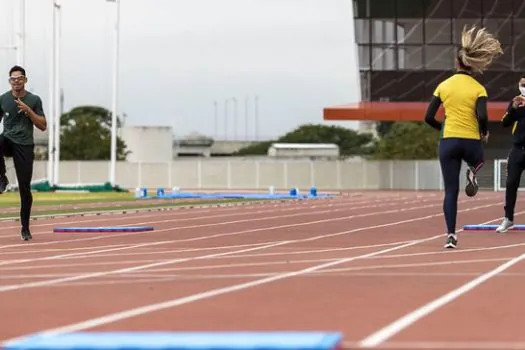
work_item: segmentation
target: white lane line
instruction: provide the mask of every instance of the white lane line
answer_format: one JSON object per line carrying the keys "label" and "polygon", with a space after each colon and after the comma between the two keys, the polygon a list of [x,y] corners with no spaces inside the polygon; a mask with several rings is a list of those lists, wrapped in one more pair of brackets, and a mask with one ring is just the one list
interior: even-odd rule
{"label": "white lane line", "polygon": [[[209,236],[199,236],[191,238],[171,241],[171,243],[190,242],[216,238],[230,235],[234,235],[254,232],[297,226],[293,224],[291,225],[269,227],[261,229],[247,230]],[[110,237],[114,238],[117,237],[121,238],[129,236],[140,235],[143,233],[135,233],[127,233],[111,235],[104,235],[100,236],[68,240],[45,242],[36,242],[31,244],[36,245],[46,245],[67,243],[84,241],[99,240],[106,239]],[[386,214],[399,211],[394,209],[393,211],[379,212],[368,214],[358,215],[347,217],[349,219],[357,217],[369,216],[376,214]],[[410,208],[405,208],[405,210],[415,210],[423,208],[433,207],[437,205],[427,205],[425,206],[418,206]],[[25,244],[17,244],[11,245],[0,246],[0,249],[3,249],[13,247],[28,246]],[[471,208],[472,209],[480,209],[491,206],[498,205],[498,203],[492,203],[487,206],[483,206]],[[298,224],[300,225],[316,224],[320,221],[313,221],[315,222],[303,223]],[[169,231],[172,229],[159,229],[155,232],[162,232]],[[183,228],[195,228],[200,226],[191,226]],[[304,213],[305,217],[311,213]],[[277,211],[280,209],[276,209],[271,212]],[[351,209],[349,205],[346,209]],[[463,212],[464,210],[460,210],[457,212]],[[94,249],[98,247],[91,247]],[[379,209],[381,206],[377,206]],[[469,211],[469,208],[465,211]]]}
{"label": "white lane line", "polygon": [[[241,235],[249,233],[273,230],[285,228],[305,226],[323,223],[331,222],[354,219],[354,218],[403,212],[414,210],[423,209],[424,207],[407,208],[362,214],[303,222],[272,226],[238,231],[193,237],[189,238],[161,242],[143,243],[141,247],[147,247],[151,245],[168,244],[206,240],[228,236]],[[416,218],[409,219],[393,223],[382,225],[368,226],[351,230],[316,236],[311,238],[289,241],[294,243],[311,241],[358,232],[365,230],[384,227],[411,222],[429,219],[438,216],[442,216],[442,213]],[[91,255],[104,252],[99,250],[95,250],[87,253],[75,253],[60,255],[61,258],[66,258],[69,254],[71,258],[82,258],[86,255]],[[206,224],[204,225],[197,225],[156,230],[156,232],[169,231],[174,231],[185,228],[195,228],[211,226],[216,226],[212,224]],[[10,265],[20,263],[25,263],[37,260],[35,259],[25,259],[21,260],[15,260],[10,263],[5,263],[2,265]],[[485,205],[462,210],[464,211],[471,211],[497,205],[493,203]],[[130,247],[124,247],[117,250],[125,250],[130,249]],[[57,256],[46,257],[45,260],[53,259]]]}
{"label": "white lane line", "polygon": [[[412,342],[388,342],[383,344],[378,347],[380,349],[405,350],[410,349],[416,349],[421,350],[425,349],[430,350],[507,350],[525,350],[525,342],[498,342],[490,341],[450,342],[445,341],[441,342],[437,341],[416,341]],[[343,349],[358,349],[360,344],[356,342],[343,342]]]}
{"label": "white lane line", "polygon": [[163,259],[143,259],[139,260],[126,260],[93,262],[69,263],[67,265],[61,264],[47,264],[27,266],[14,266],[4,267],[0,268],[1,271],[26,271],[35,270],[39,271],[45,269],[52,269],[61,268],[68,267],[66,268],[79,267],[93,267],[102,265],[107,267],[113,265],[126,265],[142,263],[151,263],[160,261]]}
{"label": "white lane line", "polygon": [[[29,250],[22,250],[4,251],[0,252],[0,259],[4,256],[28,254],[31,255],[36,254],[51,253],[64,252],[79,251],[83,251],[93,249],[93,247],[73,247],[71,248],[48,248]],[[103,248],[112,248],[128,246],[132,243],[122,243],[120,244],[113,244],[96,246],[96,248],[102,249]]]}
{"label": "white lane line", "polygon": [[[396,214],[416,210],[426,209],[431,207],[442,206],[442,204],[435,205],[398,209],[379,212],[372,212],[364,214],[357,214],[349,216],[318,220],[302,223],[287,224],[278,226],[257,228],[241,231],[214,234],[181,239],[173,241],[174,243],[191,242],[216,238],[226,237],[256,232],[265,231],[284,228],[304,226],[308,225],[347,220],[359,218],[389,214]],[[338,232],[333,234],[321,235],[301,240],[301,242],[313,241],[329,237],[333,237],[366,230],[372,228],[377,228],[417,221],[425,220],[436,217],[442,217],[443,215],[440,211],[440,213],[428,215],[422,217],[409,219],[390,224],[365,227],[347,231]],[[473,211],[501,205],[503,203],[493,203],[465,209],[458,210],[458,213]],[[497,218],[488,222],[493,222],[502,218]],[[525,212],[524,211],[514,215],[518,215]],[[456,232],[462,231],[461,229]]]}
{"label": "white lane line", "polygon": [[[151,269],[147,271],[134,273],[133,276],[140,276],[147,275],[151,273],[181,273],[186,272],[187,276],[203,270],[214,270],[227,268],[232,269],[236,268],[257,267],[269,267],[279,265],[284,265],[310,263],[318,263],[338,260],[341,257],[334,257],[336,258],[315,259],[285,260],[277,260],[265,262],[255,262],[235,264],[206,265],[202,265],[186,267],[174,267]],[[355,266],[326,269],[315,273],[328,276],[334,274],[350,273],[371,270],[397,269],[440,266],[470,264],[507,261],[512,259],[512,257],[504,258],[480,259],[458,260],[447,261],[399,264],[375,265]],[[409,243],[408,242],[398,242],[398,244]],[[432,273],[429,268],[426,273]]]}
{"label": "white lane line", "polygon": [[[253,215],[258,214],[276,213],[302,211],[311,209],[324,209],[328,208],[337,210],[360,209],[372,208],[397,205],[402,204],[407,204],[407,202],[394,204],[390,202],[385,205],[384,200],[377,200],[372,202],[380,204],[370,204],[370,201],[365,200],[360,202],[350,201],[341,201],[334,205],[333,203],[314,206],[310,205],[305,207],[299,205],[286,208],[281,208],[261,209],[257,207],[252,208],[255,210],[247,210],[239,211],[238,208],[228,208],[228,212],[205,216],[206,219]],[[158,215],[153,214],[133,216],[131,217],[124,214],[118,217],[83,220],[61,221],[55,221],[48,223],[36,223],[32,225],[33,228],[38,227],[45,227],[59,225],[75,224],[84,223],[126,221],[130,220],[154,218],[161,216],[162,221],[148,221],[140,223],[133,221],[133,223],[123,224],[123,226],[137,225],[176,221],[179,222],[197,220],[202,220],[203,216],[199,215],[190,217],[178,217],[189,213],[187,212],[164,214]],[[18,229],[20,226],[0,226],[1,230],[10,229]],[[193,214],[205,214],[213,210],[206,210],[191,212]],[[12,237],[12,234],[8,234],[0,233],[0,238]],[[50,233],[47,231],[43,232],[37,232],[34,234]],[[169,217],[169,220],[163,220],[164,215]],[[430,200],[417,201],[420,202],[435,201],[436,200]],[[357,206],[355,205],[367,204],[363,206]],[[231,214],[229,211],[236,211]]]}
{"label": "white lane line", "polygon": [[[324,219],[297,223],[286,224],[246,230],[230,232],[222,234],[198,236],[190,238],[158,242],[148,242],[140,244],[140,247],[156,246],[162,244],[170,244],[190,241],[211,239],[224,236],[237,235],[255,232],[266,231],[283,228],[305,226],[333,221],[348,220],[359,216],[355,215],[353,216],[348,216]],[[60,258],[83,258],[95,254],[119,250],[126,250],[134,248],[136,246],[129,246],[110,250],[96,250],[97,247],[91,247],[95,250],[88,252],[55,255],[43,258],[29,259],[21,259],[6,261],[0,264],[1,265],[10,265],[22,263]],[[222,222],[214,224],[208,224],[187,226],[163,229],[159,229],[154,233],[170,231],[175,231],[183,229],[199,228],[204,227],[216,226],[241,222],[239,221],[231,221],[227,222]],[[385,212],[379,212],[375,214],[382,214],[391,212],[390,210]],[[303,213],[300,215],[307,216],[313,213]],[[362,214],[368,216],[373,214]],[[398,210],[394,210],[396,213]],[[243,222],[246,220],[240,220]]]}
{"label": "white lane line", "polygon": [[[337,210],[351,210],[376,208],[380,208],[388,206],[392,206],[432,202],[438,202],[434,199],[429,199],[406,201],[401,201],[395,200],[396,203],[391,203],[394,201],[388,201],[386,204],[384,200],[379,199],[372,201],[366,200],[358,202],[352,201],[341,200],[335,203],[331,203],[324,205],[312,205],[304,206],[296,203],[292,206],[288,208],[282,208],[282,206],[272,206],[272,209],[262,210],[258,207],[254,207],[255,211],[247,211],[231,213],[223,213],[206,217],[208,218],[217,218],[235,216],[239,216],[259,214],[295,211],[302,210],[304,215],[308,215],[303,210],[318,209],[326,209],[341,208]],[[131,217],[119,217],[104,219],[98,219],[66,221],[53,221],[49,223],[33,224],[33,227],[45,227],[59,224],[60,225],[75,223],[76,224],[86,222],[105,222],[119,220],[126,221],[131,219],[157,217],[160,215],[140,215]],[[202,217],[178,218],[177,221],[198,220]],[[4,227],[0,226],[0,229],[18,229],[20,226],[8,226]],[[13,234],[4,234],[0,233],[0,238],[5,237],[11,237]],[[172,213],[169,215],[173,218],[174,216],[178,217],[177,213]],[[38,234],[49,233],[48,230],[44,232],[37,232]],[[238,208],[227,208],[230,210],[238,210]],[[156,223],[148,221],[142,224]],[[370,205],[370,203],[375,203],[379,201],[379,204]],[[481,199],[476,199],[473,201],[484,201]],[[135,221],[129,225],[137,225]],[[314,210],[314,212],[319,212],[319,210]],[[369,204],[363,206],[360,204]],[[212,211],[208,209],[206,212]],[[186,214],[186,212],[180,214]],[[356,206],[358,204],[361,206]]]}
{"label": "white lane line", "polygon": [[[471,264],[478,264],[507,261],[511,260],[514,257],[504,257],[500,258],[476,259],[443,261],[433,262],[412,263],[400,264],[374,265],[364,266],[358,266],[341,268],[327,269],[322,271],[323,274],[336,274],[349,272],[350,273],[371,270],[398,269],[426,267],[436,267],[452,265]],[[426,269],[422,274],[434,274],[431,269]],[[157,272],[162,269],[154,269],[150,272]],[[483,272],[475,272],[477,276]],[[383,273],[392,273],[386,271]]]}
{"label": "white lane line", "polygon": [[121,274],[159,266],[197,260],[213,258],[213,257],[231,254],[246,251],[250,251],[268,248],[288,243],[286,241],[275,243],[252,248],[239,250],[228,252],[218,253],[193,257],[174,259],[143,265],[115,270],[98,272],[81,274],[69,277],[20,284],[12,285],[0,286],[0,292],[4,292],[16,290],[46,286],[67,282],[99,277],[106,276],[112,274]]}
{"label": "white lane line", "polygon": [[418,308],[372,334],[360,341],[359,345],[362,347],[375,347],[381,344],[421,319],[470,291],[514,265],[525,259],[525,253],[519,256],[472,280],[434,300]]}
{"label": "white lane line", "polygon": [[[244,283],[237,284],[226,287],[211,290],[163,302],[127,310],[122,312],[115,313],[58,328],[48,330],[38,333],[48,336],[79,331],[92,328],[137,316],[170,308],[214,297],[220,295],[230,293],[292,277],[308,274],[319,270],[360,259],[365,259],[393,251],[402,249],[422,243],[444,237],[443,233],[434,236],[421,239],[401,245],[365,254],[337,260],[299,270],[292,272],[284,273]],[[10,342],[16,342],[20,337],[6,341],[5,345],[9,345]],[[487,224],[500,219],[500,218],[481,223]],[[140,269],[139,267],[130,271],[136,271]],[[411,220],[416,221],[420,219],[419,218]],[[52,284],[61,283],[61,281]],[[44,281],[39,283],[46,283]]]}
{"label": "white lane line", "polygon": [[[214,289],[184,297],[132,309],[73,324],[58,328],[48,330],[38,333],[39,335],[50,336],[84,330],[100,326],[106,324],[170,308],[221,295],[230,293],[289,278],[313,272],[328,267],[353,261],[358,259],[362,259],[415,245],[427,241],[442,237],[444,236],[442,234],[431,237],[413,241],[413,242],[365,254],[338,260],[287,273],[283,273],[277,275],[248,282],[232,285],[226,287]],[[21,338],[8,340],[4,343],[5,347]]]}
{"label": "white lane line", "polygon": [[[357,216],[357,215],[349,217],[339,217],[331,219],[326,219],[297,223],[288,224],[238,231],[230,232],[222,234],[208,235],[176,240],[157,242],[153,242],[140,244],[140,247],[146,247],[163,244],[170,244],[182,242],[211,239],[225,236],[238,235],[255,232],[266,231],[284,228],[303,226],[328,222],[333,221],[339,221],[345,219],[350,219]],[[135,248],[135,246],[128,246],[119,248],[99,250],[95,250],[88,252],[83,252],[57,255],[41,258],[27,259],[7,260],[0,264],[1,266],[25,263],[43,260],[47,260],[61,258],[83,258],[95,254],[118,250],[125,250]],[[157,230],[157,232],[164,231],[174,231],[178,228],[170,228],[168,229],[163,229]],[[200,227],[200,225],[194,225],[190,228]],[[362,215],[371,215],[370,213]],[[380,212],[376,214],[382,214]]]}
{"label": "white lane line", "polygon": [[382,259],[392,259],[396,260],[400,258],[418,257],[422,256],[435,255],[441,255],[446,254],[453,255],[466,253],[470,253],[474,252],[499,250],[503,249],[507,249],[524,246],[525,243],[517,243],[513,244],[485,247],[475,248],[455,249],[451,251],[441,251],[425,252],[413,253],[401,254],[387,255],[379,257],[373,258],[377,260]]}
{"label": "white lane line", "polygon": [[[424,220],[443,215],[441,214],[434,214],[427,216],[408,219],[395,222],[363,227],[351,230],[322,235],[303,239],[284,241],[267,245],[262,248],[261,247],[225,253],[214,254],[182,259],[173,259],[151,264],[139,265],[134,267],[103,272],[95,274],[80,274],[74,279],[73,278],[44,281],[24,283],[24,284],[0,286],[0,292],[44,286],[78,279],[80,280],[85,279],[104,276],[117,273],[123,273],[142,270],[154,267],[163,266],[192,260],[205,259],[221,258],[225,256],[231,255],[263,249],[271,247],[301,242],[306,242],[324,239],[325,238],[339,236],[357,232],[379,228],[388,227],[406,223]],[[75,253],[77,257],[82,256],[82,253]],[[498,220],[500,218],[485,222],[488,223]],[[474,210],[474,207],[466,210],[467,211]],[[294,226],[303,224],[291,224]],[[254,231],[259,231],[259,229],[254,229]],[[515,214],[518,215],[522,212]],[[212,237],[213,235],[207,236]]]}
{"label": "white lane line", "polygon": [[[285,273],[288,271],[281,271],[272,273],[249,273],[229,275],[195,275],[165,276],[163,277],[154,275],[150,277],[147,276],[134,278],[109,278],[97,281],[86,281],[72,282],[50,286],[50,288],[60,288],[86,286],[90,287],[113,284],[135,284],[142,283],[155,284],[188,281],[219,280],[224,279],[228,279],[232,280],[237,279],[260,278],[265,277],[274,276],[280,273]],[[332,275],[331,278],[344,277],[355,277],[378,278],[388,277],[389,278],[396,277],[413,278],[417,277],[446,278],[457,278],[474,277],[480,275],[475,273],[454,273],[432,274],[408,274],[386,273],[382,274],[364,273],[353,273],[349,274]],[[523,278],[525,274],[504,274],[498,276],[509,279],[514,278]],[[317,274],[308,274],[301,277],[311,280],[318,279],[323,275]]]}
{"label": "white lane line", "polygon": [[[150,242],[134,244],[128,244],[123,247],[115,248],[104,250],[97,250],[86,252],[81,252],[50,256],[31,259],[15,259],[17,260],[8,259],[0,260],[0,270],[2,270],[4,265],[12,265],[12,262],[20,263],[23,262],[30,262],[44,260],[50,260],[59,259],[63,260],[80,258],[81,259],[88,258],[95,254],[101,254],[96,257],[98,259],[102,257],[113,257],[111,258],[122,257],[128,255],[132,256],[153,255],[158,255],[156,261],[162,260],[167,258],[160,258],[159,255],[167,253],[175,254],[221,250],[227,249],[251,247],[280,242],[283,241],[270,241],[245,244],[221,246],[216,246],[196,248],[179,249],[175,249],[167,251],[161,250],[155,251],[155,246],[172,243],[172,241],[161,241],[157,242]],[[137,248],[144,248],[151,249],[153,250],[148,252],[126,253],[114,253],[115,251],[126,250]],[[65,267],[70,266],[69,264],[63,264],[59,266]],[[81,264],[85,266],[90,263],[88,262]],[[113,252],[112,254],[104,254],[102,253]],[[140,259],[136,261],[141,261]]]}
{"label": "white lane line", "polygon": [[81,252],[64,254],[30,259],[26,259],[6,260],[0,261],[0,266],[4,266],[9,265],[26,263],[31,262],[53,260],[59,259],[72,258],[77,256],[81,256],[83,257],[95,254],[103,253],[108,252],[113,252],[123,250],[133,249],[147,246],[147,247],[151,246],[165,244],[170,242],[168,241],[159,241],[161,242],[145,243],[130,245],[122,247],[96,250],[88,252]]}
{"label": "white lane line", "polygon": [[[238,263],[228,263],[205,265],[186,267],[178,267],[151,269],[148,271],[155,272],[182,271],[210,269],[216,269],[242,267],[275,265],[277,264],[300,263],[304,262],[309,263],[332,261],[337,260],[338,256],[333,258],[289,260],[275,260],[264,262]],[[142,259],[140,260],[123,260],[103,262],[105,261],[90,261],[79,263],[57,264],[17,267],[0,267],[0,271],[47,269],[51,269],[67,267],[92,267],[101,265],[131,264],[157,262],[163,259]],[[444,262],[430,262],[402,264],[392,264],[374,265],[362,267],[356,267],[342,268],[330,270],[331,272],[373,269],[399,268],[406,267],[431,266],[437,265],[476,262],[481,261],[478,259],[471,260],[448,260]],[[172,252],[174,253],[228,249],[247,247],[273,243],[278,241],[267,241],[258,243],[241,245],[223,246],[174,250]],[[452,254],[462,252],[470,252],[489,251],[497,249],[505,249],[517,247],[525,245],[525,243],[514,244],[444,252],[447,254]],[[401,244],[410,242],[413,240],[409,240],[380,244],[348,247],[345,251],[352,250],[383,247]],[[256,257],[261,256],[258,254],[248,254],[244,255],[236,255],[228,256],[232,259],[243,257]],[[413,254],[397,254],[395,255],[385,255],[384,257],[409,257]],[[511,257],[503,259],[481,259],[487,261],[500,261],[513,259]],[[439,255],[443,253],[442,251],[436,251],[427,253],[430,255]],[[382,256],[371,257],[370,260],[379,260]],[[297,253],[290,250],[290,254]],[[339,249],[335,249],[334,252],[339,251]],[[282,255],[288,255],[283,252]]]}
{"label": "white lane line", "polygon": [[[281,252],[258,254],[245,254],[232,256],[232,258],[238,259],[253,258],[280,255],[291,255],[315,253],[327,253],[331,252],[336,253],[342,252],[342,253],[354,250],[396,245],[411,242],[413,239],[408,240],[376,244],[355,246],[342,248],[323,249],[308,251],[297,251],[292,248],[284,247],[285,250]],[[113,257],[118,256],[122,257],[129,256],[135,256],[154,255],[158,256],[164,254],[182,253],[185,252],[201,251],[217,249],[222,249],[222,247],[212,247],[208,248],[194,248],[182,249],[160,250],[118,253],[114,254],[102,254],[97,256],[97,258],[106,257]],[[246,245],[267,244],[277,241],[266,241],[254,244],[248,244]],[[296,240],[292,240],[292,243],[300,243],[301,239]],[[231,246],[234,247],[239,247],[243,245]]]}
{"label": "white lane line", "polygon": [[[380,212],[375,212],[363,214],[358,214],[351,216],[346,216],[299,223],[295,223],[283,225],[272,226],[254,229],[232,232],[221,234],[199,236],[190,238],[169,241],[169,243],[191,242],[216,238],[226,236],[270,230],[292,227],[303,226],[314,224],[323,223],[331,221],[345,220],[360,217],[370,216],[376,214],[383,215],[381,214],[396,213],[402,211],[414,210],[427,208],[428,206],[406,208],[401,210],[397,209]],[[157,229],[153,234],[161,232],[175,231],[179,230],[218,226],[228,224],[233,224],[247,221],[245,220],[237,220],[235,221],[223,222],[188,226],[172,227],[174,228]],[[300,216],[304,216],[306,217],[312,214],[325,213],[324,209],[323,211],[303,212]],[[117,235],[104,235],[100,237],[87,238],[83,240],[96,239],[100,239],[112,237],[117,237]],[[15,244],[17,245],[0,246],[0,250],[11,247],[27,246],[27,244]],[[118,235],[119,237],[144,234],[142,233],[124,233],[126,234]],[[44,243],[32,243],[35,244],[49,244],[52,242],[46,242]],[[489,206],[498,205],[495,203],[487,205]],[[438,206],[437,204],[429,206],[432,207]],[[476,209],[484,208],[485,206],[478,207]],[[63,243],[60,241],[56,241],[55,243]]]}

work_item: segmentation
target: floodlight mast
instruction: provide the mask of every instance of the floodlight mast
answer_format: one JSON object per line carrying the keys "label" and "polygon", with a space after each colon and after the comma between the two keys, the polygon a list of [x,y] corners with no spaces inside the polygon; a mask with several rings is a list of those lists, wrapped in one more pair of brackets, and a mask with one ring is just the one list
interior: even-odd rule
{"label": "floodlight mast", "polygon": [[117,126],[118,104],[118,89],[119,67],[119,42],[120,20],[120,0],[107,0],[107,2],[111,2],[115,4],[115,18],[113,52],[112,90],[112,96],[111,111],[112,115],[111,124],[111,150],[109,176],[109,181],[114,187],[116,184],[116,169],[117,147]]}
{"label": "floodlight mast", "polygon": [[61,8],[62,10],[61,0],[54,0],[53,25],[54,30],[53,43],[54,60],[53,78],[54,82],[53,91],[53,99],[54,113],[52,119],[54,116],[54,150],[53,164],[54,168],[53,175],[54,184],[59,184],[60,146],[60,126],[62,98],[61,77]]}

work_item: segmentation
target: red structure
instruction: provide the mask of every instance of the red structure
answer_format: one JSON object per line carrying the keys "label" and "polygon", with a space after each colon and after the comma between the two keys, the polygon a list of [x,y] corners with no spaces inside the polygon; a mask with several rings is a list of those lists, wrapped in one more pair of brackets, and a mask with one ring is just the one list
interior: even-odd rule
{"label": "red structure", "polygon": [[[352,120],[359,121],[423,121],[428,103],[426,102],[363,102],[359,103],[328,107],[324,109],[324,120],[331,121],[348,121]],[[488,110],[489,114],[489,120],[495,122],[499,122],[507,109],[508,102],[489,102]],[[444,113],[443,107],[439,109],[438,118],[443,119]]]}

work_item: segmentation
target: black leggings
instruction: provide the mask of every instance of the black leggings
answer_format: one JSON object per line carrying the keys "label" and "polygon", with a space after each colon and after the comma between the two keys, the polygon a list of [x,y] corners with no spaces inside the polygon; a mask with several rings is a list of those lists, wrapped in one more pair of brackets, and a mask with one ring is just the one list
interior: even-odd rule
{"label": "black leggings", "polygon": [[0,134],[0,176],[6,176],[6,167],[4,157],[12,157],[18,182],[19,192],[21,202],[20,215],[21,224],[23,229],[29,229],[29,223],[33,199],[31,191],[31,184],[33,172],[34,154],[34,145],[21,145],[14,142]]}
{"label": "black leggings", "polygon": [[439,158],[444,182],[445,192],[445,196],[443,205],[443,209],[448,233],[455,233],[457,216],[457,205],[459,190],[459,178],[461,169],[462,161],[464,161],[477,172],[484,165],[484,157],[483,148],[480,140],[453,138],[440,139],[439,148]]}
{"label": "black leggings", "polygon": [[505,205],[504,209],[505,211],[505,217],[512,221],[514,220],[514,214],[517,196],[517,192],[520,184],[520,180],[522,173],[525,168],[525,149],[518,147],[513,147],[510,152],[507,162],[507,177],[506,182]]}

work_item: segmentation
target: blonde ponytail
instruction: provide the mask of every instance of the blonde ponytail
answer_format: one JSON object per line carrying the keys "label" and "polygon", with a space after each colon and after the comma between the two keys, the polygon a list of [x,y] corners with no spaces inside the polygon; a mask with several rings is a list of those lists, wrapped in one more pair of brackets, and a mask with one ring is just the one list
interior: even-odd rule
{"label": "blonde ponytail", "polygon": [[495,58],[503,54],[500,42],[484,28],[479,29],[474,26],[469,29],[465,26],[462,33],[461,40],[461,48],[458,53],[458,60],[461,67],[474,73],[481,73],[488,68]]}

